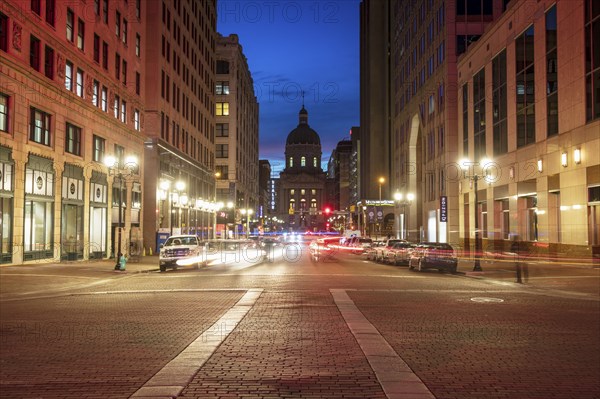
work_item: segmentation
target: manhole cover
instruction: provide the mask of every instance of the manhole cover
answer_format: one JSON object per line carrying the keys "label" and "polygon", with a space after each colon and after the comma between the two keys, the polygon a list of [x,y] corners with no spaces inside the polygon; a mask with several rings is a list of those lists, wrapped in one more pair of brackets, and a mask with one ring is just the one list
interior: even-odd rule
{"label": "manhole cover", "polygon": [[504,302],[504,300],[499,298],[481,297],[475,297],[470,299],[472,300],[470,301],[477,302],[486,302],[499,303]]}

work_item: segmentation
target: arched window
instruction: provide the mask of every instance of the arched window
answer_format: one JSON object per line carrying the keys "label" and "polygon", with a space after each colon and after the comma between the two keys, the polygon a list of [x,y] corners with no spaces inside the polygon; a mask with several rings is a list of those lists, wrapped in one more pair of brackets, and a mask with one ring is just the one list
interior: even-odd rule
{"label": "arched window", "polygon": [[293,167],[293,157],[289,157],[289,167]]}
{"label": "arched window", "polygon": [[301,158],[301,167],[305,167],[306,165],[306,158],[307,157],[303,156]]}
{"label": "arched window", "polygon": [[317,157],[313,157],[313,167],[315,167],[316,169],[317,165]]}

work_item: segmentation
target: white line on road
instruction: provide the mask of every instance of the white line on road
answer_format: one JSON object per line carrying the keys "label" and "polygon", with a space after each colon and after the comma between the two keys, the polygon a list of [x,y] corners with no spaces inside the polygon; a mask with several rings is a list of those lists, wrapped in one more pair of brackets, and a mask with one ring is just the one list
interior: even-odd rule
{"label": "white line on road", "polygon": [[194,376],[245,316],[254,305],[264,289],[249,289],[244,296],[216,322],[204,332],[178,355],[168,363],[131,396],[131,398],[154,397],[176,398],[191,381]]}
{"label": "white line on road", "polygon": [[428,388],[396,352],[379,332],[366,318],[350,298],[344,289],[329,289],[337,306],[373,370],[388,399],[436,399]]}

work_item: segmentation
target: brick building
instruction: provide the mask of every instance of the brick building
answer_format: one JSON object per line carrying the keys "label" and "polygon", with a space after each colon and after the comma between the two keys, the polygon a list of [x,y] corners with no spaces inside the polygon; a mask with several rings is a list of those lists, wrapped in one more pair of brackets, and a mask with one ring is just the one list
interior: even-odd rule
{"label": "brick building", "polygon": [[213,237],[216,207],[215,186],[215,113],[214,90],[215,85],[216,9],[215,0],[203,1],[149,1],[143,2],[147,14],[146,29],[146,93],[145,158],[146,162],[144,200],[146,205],[144,215],[144,248],[157,247],[157,233],[170,234],[182,233],[197,234],[203,238]]}
{"label": "brick building", "polygon": [[[143,158],[144,94],[145,54],[141,46],[145,41],[145,20],[141,0],[127,2],[35,0],[31,1],[5,0],[0,10],[0,164],[1,262],[8,263],[86,259],[93,257],[106,257],[115,253],[118,226],[122,224],[122,251],[127,250],[129,242],[138,243],[143,229],[141,196],[145,167]],[[114,156],[115,163],[109,169],[105,164],[106,156]]]}

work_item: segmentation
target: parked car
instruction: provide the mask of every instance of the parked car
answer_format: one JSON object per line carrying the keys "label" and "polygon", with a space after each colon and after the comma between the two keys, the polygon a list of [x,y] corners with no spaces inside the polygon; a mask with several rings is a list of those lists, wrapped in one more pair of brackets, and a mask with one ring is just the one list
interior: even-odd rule
{"label": "parked car", "polygon": [[312,262],[318,262],[322,260],[330,258],[334,255],[337,250],[336,246],[338,246],[340,242],[340,237],[329,237],[325,238],[320,238],[312,241],[309,245],[309,251]]}
{"label": "parked car", "polygon": [[161,245],[159,255],[159,265],[160,271],[164,272],[169,267],[175,268],[181,266],[191,265],[195,267],[206,264],[206,257],[204,256],[204,246],[199,238],[194,235],[175,235],[168,238],[165,243]]}
{"label": "parked car", "polygon": [[362,254],[368,249],[372,247],[373,241],[371,238],[362,237],[358,237],[349,245],[354,248],[352,252],[356,254]]}
{"label": "parked car", "polygon": [[389,239],[385,241],[383,246],[376,248],[374,260],[380,262],[384,262],[386,253],[390,250],[394,244],[398,242],[402,242],[404,240],[396,239]]}
{"label": "parked car", "polygon": [[364,256],[365,254],[367,260],[376,260],[377,252],[377,251],[381,250],[381,248],[385,246],[386,243],[382,241],[374,241],[371,247],[366,249],[364,253]]}
{"label": "parked car", "polygon": [[429,268],[437,269],[441,272],[445,270],[451,273],[456,273],[457,269],[457,263],[458,261],[454,249],[448,243],[430,243],[429,242],[417,244],[410,254],[409,265],[409,269],[412,270],[422,271]]}
{"label": "parked car", "polygon": [[387,247],[383,252],[383,262],[392,264],[396,265],[401,264],[408,264],[410,257],[411,253],[415,246],[415,244],[405,241],[400,241],[393,243],[392,247]]}

